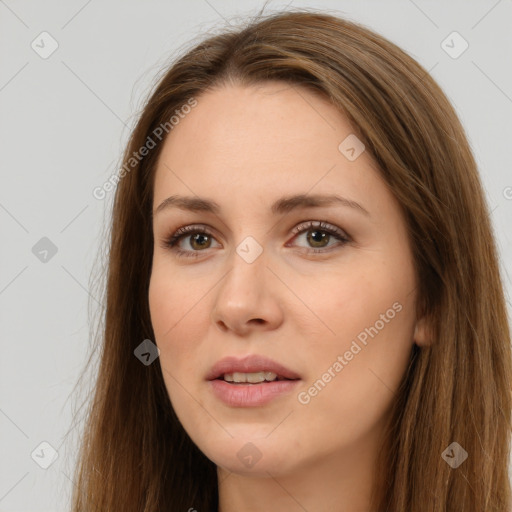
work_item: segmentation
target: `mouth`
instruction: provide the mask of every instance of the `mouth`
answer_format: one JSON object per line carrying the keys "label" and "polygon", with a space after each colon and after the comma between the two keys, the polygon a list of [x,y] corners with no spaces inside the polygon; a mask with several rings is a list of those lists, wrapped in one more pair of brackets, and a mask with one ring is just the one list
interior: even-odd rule
{"label": "mouth", "polygon": [[222,380],[234,385],[241,384],[260,384],[268,382],[287,380],[299,380],[300,376],[295,372],[280,363],[261,355],[252,354],[242,358],[238,358],[230,356],[217,361],[206,376],[206,380]]}
{"label": "mouth", "polygon": [[261,371],[257,372],[253,372],[247,373],[241,372],[225,373],[213,380],[221,380],[230,384],[237,385],[261,385],[267,383],[278,381],[289,381],[298,380],[300,379],[288,378],[271,371]]}
{"label": "mouth", "polygon": [[229,357],[222,359],[215,364],[206,377],[211,391],[215,397],[229,407],[242,408],[262,407],[279,398],[284,399],[295,389],[301,379],[298,374],[279,363],[261,355],[250,355],[241,359],[234,357]]}

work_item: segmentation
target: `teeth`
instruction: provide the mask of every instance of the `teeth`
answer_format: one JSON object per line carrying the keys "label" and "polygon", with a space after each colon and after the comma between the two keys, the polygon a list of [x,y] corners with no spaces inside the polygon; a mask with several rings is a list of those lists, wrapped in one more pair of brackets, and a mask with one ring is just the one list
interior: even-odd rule
{"label": "teeth", "polygon": [[247,382],[250,383],[260,383],[266,381],[273,381],[277,379],[277,374],[269,371],[260,371],[262,372],[246,373],[235,372],[231,374],[224,374],[224,380],[228,382],[243,383]]}

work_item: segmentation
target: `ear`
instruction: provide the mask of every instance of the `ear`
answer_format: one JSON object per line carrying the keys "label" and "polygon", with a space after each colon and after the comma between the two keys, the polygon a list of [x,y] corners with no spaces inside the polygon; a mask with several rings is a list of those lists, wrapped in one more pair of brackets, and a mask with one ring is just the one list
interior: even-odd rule
{"label": "ear", "polygon": [[428,346],[432,344],[433,340],[431,334],[431,330],[428,322],[425,316],[416,321],[413,340],[419,346]]}

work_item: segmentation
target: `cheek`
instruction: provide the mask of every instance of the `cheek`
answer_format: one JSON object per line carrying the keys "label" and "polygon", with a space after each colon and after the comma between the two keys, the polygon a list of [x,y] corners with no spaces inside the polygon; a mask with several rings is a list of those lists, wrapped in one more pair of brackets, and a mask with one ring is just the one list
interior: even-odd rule
{"label": "cheek", "polygon": [[154,326],[158,322],[161,317],[162,312],[167,308],[167,304],[175,299],[175,288],[172,283],[175,282],[175,276],[171,273],[169,268],[164,265],[155,254],[153,260],[148,292],[148,297],[151,317]]}
{"label": "cheek", "polygon": [[[376,323],[380,338],[389,337],[389,344],[400,343],[409,336],[414,320],[414,273],[410,261],[399,264],[390,264],[389,260],[382,257],[380,262],[373,254],[363,254],[337,267],[334,266],[317,278],[296,276],[294,283],[294,291],[297,296],[306,298],[305,302],[315,321],[315,330],[323,333],[322,344],[327,354],[344,349],[348,350],[351,341],[361,333],[363,338],[366,329],[371,329]],[[318,338],[310,338],[311,346],[318,348]],[[299,315],[292,314],[295,322],[300,319]],[[308,343],[308,337],[304,337],[304,341]],[[313,331],[312,325],[309,332]]]}
{"label": "cheek", "polygon": [[[371,307],[367,304],[366,310],[354,318],[340,313],[338,317],[332,317],[334,328],[339,334],[335,342],[323,347],[321,352],[310,347],[309,353],[317,355],[310,358],[312,371],[308,374],[307,385],[299,391],[305,392],[301,396],[299,411],[303,411],[300,417],[305,419],[300,423],[309,433],[306,437],[317,435],[317,425],[322,425],[322,435],[328,445],[334,438],[341,444],[349,445],[366,436],[383,421],[397,395],[397,390],[407,368],[412,347],[411,307],[404,304],[398,313],[395,309],[381,308],[377,300]],[[380,320],[378,314],[392,311],[387,315],[388,323]]]}
{"label": "cheek", "polygon": [[[354,432],[364,424],[369,425],[380,417],[389,406],[407,368],[412,348],[415,314],[414,274],[412,265],[364,264],[362,258],[360,263],[352,265],[350,273],[332,272],[328,290],[321,293],[308,292],[308,304],[329,328],[327,335],[322,338],[305,337],[305,351],[311,354],[311,371],[308,376],[307,384],[312,393],[310,406],[322,416],[326,410],[339,417],[340,421],[352,423]],[[305,280],[302,293],[306,293],[307,284]]]}
{"label": "cheek", "polygon": [[189,328],[194,325],[194,319],[203,318],[197,313],[201,306],[201,301],[205,293],[200,281],[185,275],[169,263],[161,262],[162,258],[155,258],[149,286],[148,297],[152,324],[157,338],[160,336],[160,341],[165,342],[170,339],[176,338],[175,333],[183,329],[184,324]]}
{"label": "cheek", "polygon": [[174,276],[166,267],[160,266],[152,274],[149,287],[148,296],[151,320],[155,337],[155,342],[159,348],[161,353],[160,357],[162,366],[166,368],[173,373],[180,367],[180,362],[189,360],[188,356],[195,348],[194,340],[198,339],[198,332],[202,316],[200,312],[201,306],[200,300],[202,295],[200,287],[186,286],[174,272]]}
{"label": "cheek", "polygon": [[205,371],[203,361],[209,357],[208,334],[211,321],[211,304],[208,292],[215,284],[215,280],[203,279],[189,272],[185,272],[166,262],[164,258],[156,258],[149,285],[148,296],[151,320],[156,344],[160,351],[160,365],[169,396],[176,409],[190,400],[189,392],[196,389],[198,381],[198,374]]}
{"label": "cheek", "polygon": [[198,328],[194,318],[198,317],[199,299],[192,288],[185,286],[176,275],[171,275],[170,271],[162,266],[157,266],[151,277],[148,293],[151,320],[155,337],[155,343],[160,351],[160,363],[162,370],[162,374],[169,398],[180,421],[187,421],[182,416],[184,410],[187,411],[190,406],[188,394],[184,390],[191,388],[191,383],[195,375],[194,356],[198,349],[197,342],[200,338],[193,330]]}

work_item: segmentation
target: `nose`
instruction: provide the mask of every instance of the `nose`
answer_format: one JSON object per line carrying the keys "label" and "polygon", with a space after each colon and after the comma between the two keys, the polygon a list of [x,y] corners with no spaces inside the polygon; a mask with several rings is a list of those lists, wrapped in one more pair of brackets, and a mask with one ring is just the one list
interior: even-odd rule
{"label": "nose", "polygon": [[217,289],[211,314],[213,323],[223,332],[231,331],[241,336],[247,336],[252,330],[263,331],[277,329],[283,321],[282,301],[279,295],[284,287],[273,271],[268,266],[265,250],[253,262],[248,262],[235,251],[230,259],[231,267],[222,279]]}

